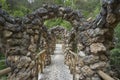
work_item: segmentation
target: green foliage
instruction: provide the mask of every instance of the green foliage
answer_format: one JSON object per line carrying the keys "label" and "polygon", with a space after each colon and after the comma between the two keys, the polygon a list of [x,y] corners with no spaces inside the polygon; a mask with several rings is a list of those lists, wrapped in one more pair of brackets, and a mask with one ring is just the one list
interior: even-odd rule
{"label": "green foliage", "polygon": [[[120,24],[115,28],[115,32],[116,44],[115,48],[112,50],[111,51],[111,64],[117,67],[118,66],[120,65]],[[120,70],[120,67],[119,68]]]}
{"label": "green foliage", "polygon": [[16,17],[21,17],[29,13],[30,12],[31,12],[29,9],[23,6],[20,6],[20,9],[15,10],[11,13]]}
{"label": "green foliage", "polygon": [[7,68],[6,67],[5,62],[1,60],[0,61],[0,70]]}
{"label": "green foliage", "polygon": [[3,7],[2,8],[6,10],[8,10],[8,3],[7,5],[6,0],[0,0],[0,2]]}
{"label": "green foliage", "polygon": [[5,58],[4,57],[4,56],[1,52],[0,54],[0,60]]}
{"label": "green foliage", "polygon": [[64,1],[62,0],[54,0],[54,3],[57,4],[64,4]]}
{"label": "green foliage", "polygon": [[44,22],[45,25],[49,28],[59,25],[60,26],[62,26],[69,30],[73,27],[72,26],[68,21],[64,20],[61,18],[54,18],[56,19],[51,19]]}
{"label": "green foliage", "polygon": [[64,3],[65,6],[69,6],[71,5],[71,8],[72,7],[74,6],[72,5],[71,4],[72,4],[72,0],[65,0]]}
{"label": "green foliage", "polygon": [[0,70],[6,68],[5,62],[5,58],[3,54],[1,52],[0,55]]}
{"label": "green foliage", "polygon": [[15,10],[13,13],[14,16],[23,16],[24,15],[23,12],[19,11],[20,10]]}
{"label": "green foliage", "polygon": [[6,76],[2,76],[1,75],[0,80],[7,80],[7,76],[5,75]]}
{"label": "green foliage", "polygon": [[100,0],[76,0],[75,5],[76,3],[76,9],[79,9],[87,19],[88,18],[90,17],[95,18],[97,14],[98,14],[100,10],[100,5],[101,7],[100,3]]}
{"label": "green foliage", "polygon": [[[0,54],[0,70],[7,68],[6,67],[5,62],[5,58],[3,54],[1,52]],[[7,76],[5,74],[4,76],[0,76],[0,80],[7,80]]]}
{"label": "green foliage", "polygon": [[119,66],[120,64],[120,49],[118,48],[116,48],[112,50],[111,53],[111,64],[115,66]]}
{"label": "green foliage", "polygon": [[[27,8],[26,6],[22,4],[22,1],[17,1],[15,0],[11,2],[8,0],[0,0],[1,5],[2,3],[2,8],[4,9],[10,14],[16,17],[21,17],[31,12],[31,11],[28,6]],[[23,2],[25,2],[24,0]]]}
{"label": "green foliage", "polygon": [[32,3],[30,3],[26,0],[19,0],[21,1],[15,0],[0,0],[0,3],[2,3],[4,9],[8,11],[8,13],[9,13],[14,16],[20,17],[25,15],[38,8],[44,4],[45,3],[52,4],[56,4],[64,6],[69,6],[73,8],[73,9],[77,9],[81,10],[84,15],[84,16],[88,18],[89,17],[95,17],[96,13],[97,15],[100,9],[100,0],[89,0],[91,1],[87,0],[34,0],[34,2]]}
{"label": "green foliage", "polygon": [[116,48],[120,48],[120,23],[115,29],[115,33],[116,41]]}

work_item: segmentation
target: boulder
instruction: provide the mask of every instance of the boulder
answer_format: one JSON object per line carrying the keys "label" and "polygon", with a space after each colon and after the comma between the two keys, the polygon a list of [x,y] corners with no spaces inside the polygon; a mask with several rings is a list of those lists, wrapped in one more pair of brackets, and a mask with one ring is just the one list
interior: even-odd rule
{"label": "boulder", "polygon": [[94,43],[90,45],[90,51],[94,54],[96,55],[101,52],[105,52],[106,51],[106,47],[101,43]]}
{"label": "boulder", "polygon": [[6,30],[3,32],[5,38],[6,38],[10,37],[13,33],[13,32]]}
{"label": "boulder", "polygon": [[87,55],[82,51],[81,51],[77,54],[81,57],[85,57]]}
{"label": "boulder", "polygon": [[91,64],[95,63],[99,61],[99,56],[90,55],[85,57],[84,56],[83,60],[85,64]]}
{"label": "boulder", "polygon": [[94,72],[89,66],[85,66],[81,68],[81,70],[85,77],[86,76],[91,76],[95,73]]}
{"label": "boulder", "polygon": [[91,70],[92,69],[99,69],[103,68],[108,64],[105,62],[98,62],[100,63],[96,63],[92,65],[90,65]]}
{"label": "boulder", "polygon": [[34,52],[36,51],[37,47],[37,45],[35,44],[31,44],[28,48],[29,51]]}
{"label": "boulder", "polygon": [[108,14],[106,19],[109,24],[111,24],[115,22],[116,20],[116,16],[114,14],[110,13]]}

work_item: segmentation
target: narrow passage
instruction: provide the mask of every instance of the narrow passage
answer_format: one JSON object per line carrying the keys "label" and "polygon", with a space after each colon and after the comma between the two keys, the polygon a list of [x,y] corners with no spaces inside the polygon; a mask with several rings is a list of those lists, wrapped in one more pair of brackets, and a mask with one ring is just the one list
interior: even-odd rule
{"label": "narrow passage", "polygon": [[47,66],[44,70],[44,73],[40,75],[39,76],[39,80],[73,80],[73,77],[70,73],[69,69],[68,68],[64,63],[64,55],[62,49],[62,44],[56,44],[56,48],[54,52],[54,55],[51,55],[52,61],[51,65]]}

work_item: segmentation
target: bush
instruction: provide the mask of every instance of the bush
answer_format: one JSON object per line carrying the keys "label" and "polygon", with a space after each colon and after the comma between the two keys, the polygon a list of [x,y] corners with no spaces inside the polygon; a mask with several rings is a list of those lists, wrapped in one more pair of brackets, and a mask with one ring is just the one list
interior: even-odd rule
{"label": "bush", "polygon": [[119,68],[120,62],[120,49],[116,48],[112,50],[111,53],[111,59],[110,57],[111,61],[111,65],[118,66]]}
{"label": "bush", "polygon": [[72,27],[71,23],[67,21],[62,19],[63,18],[55,18],[53,19],[47,20],[43,23],[49,28],[54,27],[58,25],[61,26],[62,26],[67,29],[70,30]]}
{"label": "bush", "polygon": [[7,76],[5,75],[6,76],[2,76],[1,75],[0,80],[7,80]]}
{"label": "bush", "polygon": [[0,70],[4,69],[5,68],[6,68],[5,62],[5,58],[3,54],[1,52],[0,55]]}

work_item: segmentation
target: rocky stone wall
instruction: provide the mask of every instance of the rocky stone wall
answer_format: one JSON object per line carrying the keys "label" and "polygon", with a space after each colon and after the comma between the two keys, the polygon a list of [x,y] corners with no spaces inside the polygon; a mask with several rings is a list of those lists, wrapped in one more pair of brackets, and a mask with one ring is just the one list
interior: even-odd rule
{"label": "rocky stone wall", "polygon": [[[105,72],[115,78],[115,77],[112,73],[109,63],[109,60],[110,50],[114,48],[113,37],[114,39],[113,33],[114,35],[114,29],[120,20],[120,1],[118,0],[102,0],[102,5],[100,13],[96,18],[94,21],[84,22],[83,23],[79,28],[78,26],[78,31],[76,36],[78,41],[77,42],[78,56],[78,60],[76,65],[75,76],[75,80],[102,80],[98,74],[97,72],[100,70],[104,71]],[[68,44],[68,45],[72,45],[72,44]],[[70,53],[67,55],[70,57],[69,55]],[[75,49],[75,46],[74,48],[71,49]],[[76,33],[76,31],[73,32]],[[71,43],[72,43],[72,39],[71,41]],[[68,60],[66,60],[67,63]],[[73,39],[72,37],[70,38]],[[69,58],[65,58],[67,59]]]}
{"label": "rocky stone wall", "polygon": [[43,49],[46,49],[47,51],[47,56],[46,65],[50,64],[51,59],[50,61],[51,46],[52,38],[47,29],[43,24],[45,20],[52,18],[59,17],[61,17],[66,20],[72,22],[70,23],[76,27],[78,26],[80,21],[81,15],[78,11],[73,11],[73,10],[69,8],[65,8],[61,6],[53,5],[45,5],[41,8],[40,8],[34,12],[22,18],[16,18],[9,16],[9,14],[0,7],[0,52],[4,53],[6,57],[6,63],[8,67],[11,67],[12,71],[9,75],[8,78],[8,80],[37,80],[38,72],[37,67],[36,54]]}
{"label": "rocky stone wall", "polygon": [[[54,52],[56,44],[57,43],[59,43],[61,42],[58,42],[59,39],[59,41],[64,42],[63,41],[65,30],[66,29],[61,26],[53,26],[53,28],[51,28],[50,27],[49,32],[51,36],[51,40],[52,39],[50,43],[51,47],[51,54],[54,54]],[[64,44],[62,43],[60,44]],[[62,39],[60,39],[60,38],[61,38]]]}
{"label": "rocky stone wall", "polygon": [[[8,77],[8,80],[37,80],[38,73],[36,60],[35,59],[36,54],[43,49],[47,49],[48,63],[49,65],[50,61],[50,44],[52,40],[50,35],[48,31],[44,25],[43,24],[45,20],[57,17],[61,17],[66,20],[70,22],[74,28],[73,31],[75,31],[74,38],[72,36],[68,39],[71,39],[70,44],[68,45],[72,45],[72,49],[74,49],[72,42],[72,37],[76,43],[77,40],[78,49],[80,58],[78,65],[78,71],[80,71],[80,73],[76,73],[80,76],[78,79],[85,80],[100,80],[100,78],[97,73],[97,70],[102,70],[108,73],[109,73],[109,50],[110,50],[114,47],[112,42],[114,30],[115,27],[120,20],[120,1],[118,0],[101,0],[103,1],[102,6],[100,13],[97,17],[93,22],[87,22],[83,21],[83,17],[79,11],[75,11],[68,7],[66,8],[61,6],[53,5],[45,5],[34,12],[22,18],[14,18],[8,15],[8,13],[1,9],[1,5],[0,8],[0,52],[5,53],[6,59],[6,63],[12,70]],[[83,63],[83,65],[80,64]]]}
{"label": "rocky stone wall", "polygon": [[[4,25],[2,25],[2,29],[1,32],[2,32],[1,36],[3,47],[0,48],[3,48],[4,46],[5,52],[4,52],[6,56],[6,63],[8,67],[11,67],[12,71],[9,75],[8,78],[8,80],[36,80],[37,78],[37,66],[35,58],[36,54],[39,49],[38,50],[39,46],[39,44],[38,46],[40,39],[40,26],[42,25],[34,24],[34,25],[31,23],[26,23],[20,19],[13,19],[15,18],[9,20],[12,20],[14,21],[12,22],[6,21],[5,20]],[[26,20],[29,20],[30,16],[26,16],[25,18],[29,18]],[[34,20],[36,19],[32,20],[32,22],[36,21]],[[4,17],[1,18],[5,19]],[[6,16],[8,15],[3,15]],[[1,11],[2,13],[2,10]],[[8,18],[9,19],[9,16]]]}

